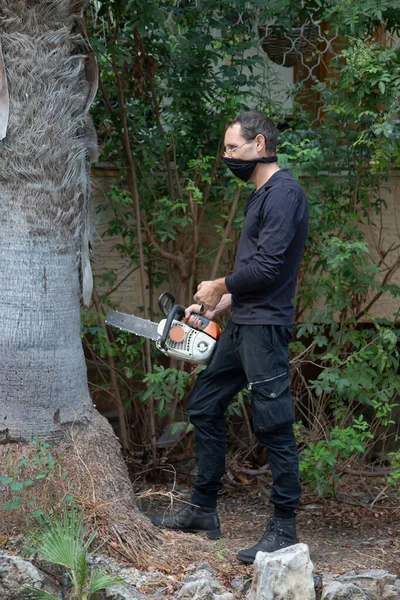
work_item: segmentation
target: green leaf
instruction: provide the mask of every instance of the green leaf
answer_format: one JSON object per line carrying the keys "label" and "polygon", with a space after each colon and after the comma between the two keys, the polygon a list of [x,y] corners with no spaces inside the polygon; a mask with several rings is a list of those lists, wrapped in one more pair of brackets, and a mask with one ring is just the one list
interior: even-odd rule
{"label": "green leaf", "polygon": [[11,483],[13,480],[13,478],[8,476],[3,476],[1,477],[0,478],[0,483],[6,484],[6,485]]}
{"label": "green leaf", "polygon": [[51,563],[59,565],[74,571],[78,568],[78,574],[83,572],[82,557],[86,553],[96,534],[89,535],[86,528],[82,525],[82,517],[75,508],[69,509],[65,506],[60,516],[54,511],[43,514],[36,519],[36,526],[32,529],[27,531],[27,540],[26,547],[28,551],[39,554],[42,559]]}
{"label": "green leaf", "polygon": [[104,571],[92,571],[91,575],[88,588],[88,592],[91,594],[105,589],[117,584],[124,584],[128,583],[119,576],[111,575]]}
{"label": "green leaf", "polygon": [[23,489],[24,485],[22,482],[14,481],[10,484],[10,487],[11,489],[16,491],[20,491]]}
{"label": "green leaf", "polygon": [[81,551],[76,555],[75,563],[74,574],[78,589],[82,590],[86,583],[87,577],[87,566],[86,551]]}
{"label": "green leaf", "polygon": [[21,507],[22,503],[20,500],[16,500],[16,501],[5,502],[2,504],[5,508],[10,509],[16,509]]}
{"label": "green leaf", "polygon": [[33,518],[37,518],[43,516],[44,513],[43,512],[41,509],[37,509],[32,515]]}

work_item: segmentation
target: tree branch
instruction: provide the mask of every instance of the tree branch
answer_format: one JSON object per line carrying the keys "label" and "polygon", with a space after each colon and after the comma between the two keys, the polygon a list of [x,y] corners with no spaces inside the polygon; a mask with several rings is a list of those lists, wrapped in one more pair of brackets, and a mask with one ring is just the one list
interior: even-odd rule
{"label": "tree branch", "polygon": [[[125,103],[123,84],[120,76],[115,54],[115,44],[112,45],[112,63],[117,85],[119,107],[123,129],[123,144],[127,157],[129,169],[127,174],[128,186],[134,205],[136,217],[136,230],[138,242],[141,287],[144,316],[145,320],[149,318],[145,292],[146,288],[146,278],[144,257],[142,239],[140,202],[136,178],[135,161],[133,155],[129,137],[128,122]],[[150,395],[149,402],[149,412],[150,432],[152,449],[153,465],[157,463],[156,440],[156,435],[154,409],[154,399]],[[147,338],[145,342],[146,356],[146,369],[148,373],[152,373],[152,366],[150,344]],[[114,40],[116,37],[120,26],[116,22]]]}
{"label": "tree branch", "polygon": [[[373,297],[366,307],[359,312],[355,317],[357,321],[366,313],[367,313],[376,301],[382,296],[384,292],[380,291]],[[395,262],[389,269],[384,278],[381,284],[383,286],[386,284],[394,272],[400,265],[400,256]]]}
{"label": "tree branch", "polygon": [[237,208],[240,197],[241,190],[240,186],[236,191],[233,203],[232,204],[227,224],[225,229],[223,238],[218,249],[217,253],[212,270],[211,277],[212,280],[215,279],[218,271],[220,261],[223,254],[233,221]]}

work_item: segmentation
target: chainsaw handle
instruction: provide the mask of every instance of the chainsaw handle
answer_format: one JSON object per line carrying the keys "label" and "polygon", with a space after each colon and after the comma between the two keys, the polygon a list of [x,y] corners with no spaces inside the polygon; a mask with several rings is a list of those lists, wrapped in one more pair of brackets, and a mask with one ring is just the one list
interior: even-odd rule
{"label": "chainsaw handle", "polygon": [[200,327],[196,327],[196,329],[202,330],[212,321],[206,317],[205,316],[198,313],[190,313],[190,317],[193,317],[197,319],[201,322],[201,326]]}
{"label": "chainsaw handle", "polygon": [[[158,304],[161,310],[166,317],[166,321],[160,341],[161,348],[165,348],[167,339],[173,322],[174,320],[181,321],[185,316],[185,307],[175,303],[175,298],[170,292],[163,292],[158,299]],[[196,313],[190,314],[201,322],[201,326],[195,328],[207,334],[211,337],[217,340],[220,336],[222,331],[219,325],[203,315]]]}
{"label": "chainsaw handle", "polygon": [[158,304],[160,309],[167,318],[171,310],[175,303],[175,298],[172,294],[168,292],[164,292],[159,296],[158,300]]}
{"label": "chainsaw handle", "polygon": [[203,315],[196,313],[191,313],[190,317],[194,317],[202,322],[200,326],[195,328],[209,335],[213,338],[217,340],[220,336],[222,332],[221,328],[216,322],[212,321]]}
{"label": "chainsaw handle", "polygon": [[177,320],[179,321],[184,317],[185,313],[185,309],[182,305],[174,304],[169,311],[167,315],[166,321],[162,335],[160,340],[160,344],[161,348],[165,348],[168,335],[172,325],[173,320]]}

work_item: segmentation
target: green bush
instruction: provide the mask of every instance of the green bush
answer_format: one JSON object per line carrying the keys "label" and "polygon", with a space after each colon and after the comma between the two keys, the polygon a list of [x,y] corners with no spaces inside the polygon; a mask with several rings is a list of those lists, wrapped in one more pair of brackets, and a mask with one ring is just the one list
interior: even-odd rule
{"label": "green bush", "polygon": [[[321,493],[331,491],[345,464],[360,461],[381,436],[388,437],[399,392],[396,314],[380,320],[371,316],[377,301],[385,296],[398,297],[400,288],[391,281],[399,266],[396,245],[388,246],[379,230],[379,216],[386,207],[382,194],[390,170],[400,166],[399,127],[395,117],[400,109],[400,47],[395,35],[400,19],[398,3],[389,0],[339,1],[310,0],[303,3],[280,0],[267,7],[261,0],[255,0],[253,12],[243,0],[164,3],[153,0],[143,5],[135,0],[126,6],[116,2],[92,2],[91,40],[99,58],[103,95],[94,109],[104,158],[121,168],[120,180],[110,191],[105,208],[113,210],[105,235],[120,234],[122,241],[115,249],[131,270],[146,271],[148,286],[143,292],[143,307],[154,321],[161,318],[152,302],[158,290],[171,289],[180,303],[189,304],[199,279],[231,272],[247,194],[221,163],[223,127],[227,120],[243,110],[254,107],[273,117],[280,124],[279,166],[291,168],[307,192],[310,206],[310,231],[300,271],[296,296],[296,339],[292,344],[293,390],[299,415],[302,419],[302,476]],[[85,343],[98,362],[107,357],[110,370],[115,370],[126,414],[134,414],[132,432],[136,444],[153,445],[153,462],[156,455],[155,434],[174,418],[181,422],[185,398],[195,378],[138,340],[118,334],[106,340],[100,311],[109,305],[109,291],[117,284],[114,273],[103,273],[96,278],[101,303],[85,317]],[[287,109],[284,96],[276,93],[280,78],[262,51],[253,16],[266,23],[273,16],[283,29],[312,20],[319,28],[319,41],[311,57],[302,57],[304,80],[285,90],[294,107]],[[101,367],[94,383],[115,396],[115,382],[110,386],[110,375]],[[246,408],[241,397],[234,401],[227,415],[237,420]],[[319,81],[316,66],[325,61],[329,75]],[[143,257],[139,252],[137,218],[139,205]],[[374,232],[374,248],[365,238],[366,225]],[[376,35],[378,26],[386,29],[386,43]],[[317,104],[318,110],[310,113],[303,101]],[[124,135],[127,126],[129,146]]]}

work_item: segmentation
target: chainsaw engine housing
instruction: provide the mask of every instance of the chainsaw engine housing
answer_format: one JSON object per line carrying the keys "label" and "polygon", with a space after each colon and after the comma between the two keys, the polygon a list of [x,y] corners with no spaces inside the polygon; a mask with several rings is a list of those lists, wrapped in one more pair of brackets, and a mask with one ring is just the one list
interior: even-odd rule
{"label": "chainsaw engine housing", "polygon": [[160,341],[167,319],[163,319],[158,325],[157,331],[159,338],[156,342],[157,347],[166,355],[201,364],[208,364],[216,345],[217,340],[205,333],[189,326],[182,322],[174,320],[171,326],[170,331],[176,327],[182,328],[184,335],[182,341],[177,342],[172,340],[169,334],[164,348],[160,346]]}

